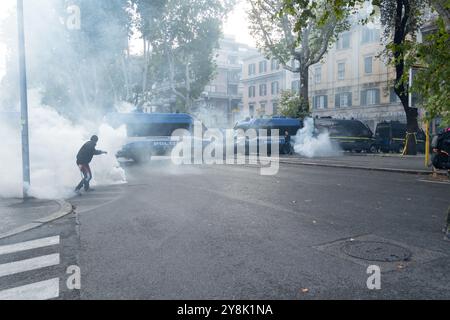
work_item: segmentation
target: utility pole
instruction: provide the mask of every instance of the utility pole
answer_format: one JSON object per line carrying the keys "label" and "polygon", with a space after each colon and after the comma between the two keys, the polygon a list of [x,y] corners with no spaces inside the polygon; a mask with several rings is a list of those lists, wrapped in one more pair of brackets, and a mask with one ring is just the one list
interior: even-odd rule
{"label": "utility pole", "polygon": [[23,4],[23,0],[17,0],[17,12],[18,34],[18,44],[20,83],[21,120],[22,153],[23,186],[23,198],[28,198],[28,191],[30,184],[30,172],[29,149],[28,122],[28,110],[27,87],[26,66],[25,47],[24,24]]}

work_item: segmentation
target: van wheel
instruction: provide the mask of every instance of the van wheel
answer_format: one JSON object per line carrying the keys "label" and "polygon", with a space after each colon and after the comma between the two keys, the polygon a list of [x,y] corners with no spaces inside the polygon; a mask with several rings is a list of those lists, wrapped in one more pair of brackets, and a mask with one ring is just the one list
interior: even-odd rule
{"label": "van wheel", "polygon": [[368,153],[377,153],[378,151],[377,147],[375,145],[371,145],[368,151],[370,152]]}

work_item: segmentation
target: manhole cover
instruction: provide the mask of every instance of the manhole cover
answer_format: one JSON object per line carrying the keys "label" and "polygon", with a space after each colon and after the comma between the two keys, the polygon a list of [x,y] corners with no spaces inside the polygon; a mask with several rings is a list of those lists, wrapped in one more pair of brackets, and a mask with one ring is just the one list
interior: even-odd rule
{"label": "manhole cover", "polygon": [[412,253],[407,249],[400,246],[385,242],[367,241],[354,241],[350,242],[346,242],[341,249],[346,255],[360,259],[374,261],[387,262],[406,261],[411,257]]}

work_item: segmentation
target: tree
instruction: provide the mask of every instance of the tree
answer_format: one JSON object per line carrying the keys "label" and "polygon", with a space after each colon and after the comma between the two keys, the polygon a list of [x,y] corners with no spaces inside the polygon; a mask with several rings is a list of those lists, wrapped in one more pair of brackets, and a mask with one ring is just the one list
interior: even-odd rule
{"label": "tree", "polygon": [[[159,91],[159,95],[176,95],[179,104],[186,110],[190,109],[193,101],[199,97],[205,86],[213,78],[215,70],[214,51],[218,46],[218,42],[221,35],[222,20],[229,11],[234,0],[166,0],[161,6],[158,15],[154,15],[152,19],[146,20],[138,25],[143,36],[148,44],[147,51],[151,51],[148,65],[152,71],[156,85],[155,91]],[[146,18],[141,5],[138,0],[136,10],[142,20]]]}
{"label": "tree", "polygon": [[450,66],[450,38],[447,24],[446,26],[444,18],[440,17],[436,22],[436,29],[430,34],[426,36],[423,43],[417,45],[416,51],[419,63],[423,66],[415,76],[412,88],[413,92],[417,93],[421,98],[421,102],[427,113],[426,117],[430,120],[437,117],[441,117],[443,125],[450,126]]}
{"label": "tree", "polygon": [[284,116],[294,118],[304,118],[310,116],[309,108],[307,108],[307,104],[304,104],[300,95],[295,92],[287,90],[281,92],[281,97],[279,103],[279,113]]}
{"label": "tree", "polygon": [[[37,88],[41,91],[42,102],[53,107],[59,112],[72,119],[89,119],[93,117],[100,117],[109,111],[113,110],[115,103],[123,99],[126,90],[122,64],[128,46],[127,42],[131,18],[128,12],[128,0],[93,1],[89,0],[74,0],[69,3],[80,7],[81,19],[80,29],[72,29],[67,27],[66,21],[68,17],[66,1],[26,2],[25,18],[28,74],[30,88]],[[16,72],[13,62],[9,64],[5,81],[13,83]],[[15,48],[15,39],[11,36],[8,47],[12,51],[9,56],[11,60],[16,57]]]}
{"label": "tree", "polygon": [[394,89],[402,104],[406,115],[407,123],[407,133],[404,154],[417,154],[416,143],[416,138],[415,136],[419,129],[418,122],[418,112],[417,108],[412,108],[409,104],[409,100],[408,79],[409,69],[405,63],[409,57],[413,46],[416,41],[416,34],[422,21],[422,15],[426,4],[421,0],[385,0],[381,1],[375,0],[372,2],[380,8],[380,12],[381,22],[384,28],[384,37],[387,44],[385,53],[389,60],[395,68],[395,84]]}
{"label": "tree", "polygon": [[302,105],[298,108],[303,109],[309,105],[308,89],[309,67],[320,61],[331,44],[336,38],[339,33],[348,28],[345,12],[342,18],[335,15],[327,1],[289,0],[250,0],[251,8],[249,15],[251,32],[257,41],[257,45],[268,58],[276,58],[286,70],[300,74],[300,93]]}

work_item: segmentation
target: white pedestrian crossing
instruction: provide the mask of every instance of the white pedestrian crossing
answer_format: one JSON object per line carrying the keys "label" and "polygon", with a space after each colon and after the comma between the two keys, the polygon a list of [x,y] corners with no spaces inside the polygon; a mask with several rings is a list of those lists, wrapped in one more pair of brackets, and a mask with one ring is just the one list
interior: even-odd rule
{"label": "white pedestrian crossing", "polygon": [[59,297],[59,278],[55,278],[48,280],[34,283],[6,290],[0,291],[0,300],[46,300]]}
{"label": "white pedestrian crossing", "polygon": [[[51,279],[43,279],[43,281],[39,281],[11,288],[8,288],[0,291],[0,300],[45,300],[59,297],[59,278],[53,278]],[[36,270],[40,270],[60,264],[60,253],[53,253],[39,256],[33,256],[29,258],[16,261],[9,261],[0,265],[0,282],[8,277],[22,273]],[[27,241],[23,242],[0,246],[0,256],[3,256],[28,251],[33,254],[32,250],[59,245],[60,241],[60,236],[55,236]]]}
{"label": "white pedestrian crossing", "polygon": [[53,237],[49,237],[35,240],[18,243],[9,245],[1,246],[0,247],[0,255],[8,254],[13,253],[30,250],[38,248],[50,246],[59,244],[60,242],[60,238],[59,236],[55,236]]}

